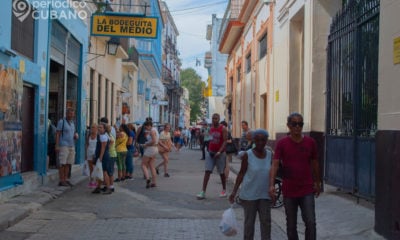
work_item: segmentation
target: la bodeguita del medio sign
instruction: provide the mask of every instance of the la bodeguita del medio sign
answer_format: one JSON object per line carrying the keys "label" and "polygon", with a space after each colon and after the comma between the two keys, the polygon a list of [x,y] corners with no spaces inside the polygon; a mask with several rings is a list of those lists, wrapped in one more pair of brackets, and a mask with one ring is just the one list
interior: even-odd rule
{"label": "la bodeguita del medio sign", "polygon": [[91,20],[91,35],[98,36],[128,37],[149,38],[157,38],[157,28],[158,18],[154,17],[148,17],[133,15],[107,14],[93,14]]}

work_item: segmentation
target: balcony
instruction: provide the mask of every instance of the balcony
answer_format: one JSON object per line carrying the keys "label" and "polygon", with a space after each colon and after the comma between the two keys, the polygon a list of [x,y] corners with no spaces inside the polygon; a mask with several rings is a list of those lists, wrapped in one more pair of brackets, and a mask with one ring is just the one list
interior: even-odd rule
{"label": "balcony", "polygon": [[167,66],[163,65],[162,72],[162,83],[165,84],[171,84],[173,80],[172,73],[171,75],[171,70],[166,67]]}
{"label": "balcony", "polygon": [[247,0],[231,0],[231,1],[226,10],[223,20],[221,29],[222,29],[220,36],[222,36],[220,45],[219,46],[219,50],[221,53],[230,54],[233,48],[237,42],[242,32],[245,25],[249,20],[252,11],[257,3],[257,1]]}
{"label": "balcony", "polygon": [[122,64],[125,66],[129,65],[133,65],[132,67],[136,69],[137,70],[138,65],[139,67],[139,54],[136,48],[132,45],[131,47],[127,48],[128,58],[122,60]]}

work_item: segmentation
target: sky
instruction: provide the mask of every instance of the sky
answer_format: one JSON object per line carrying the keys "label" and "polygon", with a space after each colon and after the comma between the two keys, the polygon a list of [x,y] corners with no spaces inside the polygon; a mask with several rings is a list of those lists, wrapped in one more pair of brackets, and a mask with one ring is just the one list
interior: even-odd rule
{"label": "sky", "polygon": [[[206,31],[207,25],[212,23],[212,14],[217,14],[217,18],[222,18],[225,12],[228,0],[205,0],[201,1],[197,0],[164,0],[166,3],[178,29],[179,33],[177,41],[177,46],[182,62],[182,69],[191,67],[200,75],[203,81],[206,81],[208,75],[207,70],[203,67],[205,52],[210,50],[210,43],[206,38]],[[201,66],[196,66],[196,59],[201,60]]]}

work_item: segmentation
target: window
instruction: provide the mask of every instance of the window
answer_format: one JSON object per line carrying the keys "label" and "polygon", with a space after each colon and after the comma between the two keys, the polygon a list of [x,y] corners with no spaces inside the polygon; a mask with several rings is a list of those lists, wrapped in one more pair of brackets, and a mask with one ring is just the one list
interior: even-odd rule
{"label": "window", "polygon": [[108,112],[109,106],[108,107],[109,100],[108,102],[109,96],[109,79],[106,78],[105,81],[105,112],[104,116],[108,117]]}
{"label": "window", "polygon": [[98,97],[97,106],[98,108],[97,117],[100,118],[101,111],[102,97],[102,87],[101,89],[102,75],[100,74],[98,74]]}
{"label": "window", "polygon": [[143,95],[145,90],[144,87],[144,81],[142,80],[138,80],[138,95]]}
{"label": "window", "polygon": [[240,65],[237,69],[237,82],[239,83],[241,80],[241,67]]}
{"label": "window", "polygon": [[265,55],[266,57],[267,51],[267,34],[264,34],[262,38],[259,41],[259,59],[262,59]]}
{"label": "window", "polygon": [[[34,56],[34,27],[35,21],[32,16],[33,10],[30,12],[25,19],[23,16],[17,17],[13,13],[12,16],[11,39],[11,48],[17,52],[32,60],[33,60]],[[18,4],[18,0],[13,0],[13,5]],[[26,5],[30,4],[24,1]],[[27,9],[32,9],[32,8]]]}
{"label": "window", "polygon": [[93,124],[94,120],[93,121],[94,113],[94,102],[93,98],[94,94],[94,79],[95,73],[94,69],[90,69],[90,93],[89,97],[90,105],[90,118],[89,123],[90,121],[90,127]]}
{"label": "window", "polygon": [[250,73],[251,69],[251,54],[248,54],[246,57],[246,73]]}
{"label": "window", "polygon": [[231,94],[233,91],[233,77],[230,77],[229,81],[230,89]]}
{"label": "window", "polygon": [[150,101],[151,88],[150,90],[150,88],[146,88],[145,91],[145,101]]}

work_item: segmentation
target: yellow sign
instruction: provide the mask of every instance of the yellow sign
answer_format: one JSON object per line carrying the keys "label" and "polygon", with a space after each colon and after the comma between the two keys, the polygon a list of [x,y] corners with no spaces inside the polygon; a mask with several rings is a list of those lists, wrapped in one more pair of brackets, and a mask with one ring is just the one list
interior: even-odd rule
{"label": "yellow sign", "polygon": [[91,21],[91,35],[105,36],[126,37],[153,38],[157,38],[157,28],[158,18],[154,17],[145,17],[133,15],[101,14],[93,14]]}
{"label": "yellow sign", "polygon": [[275,93],[275,101],[278,102],[279,102],[279,91],[278,89]]}
{"label": "yellow sign", "polygon": [[400,64],[400,37],[398,37],[394,39],[393,44],[393,60],[394,64]]}
{"label": "yellow sign", "polygon": [[22,58],[19,62],[19,70],[21,73],[25,73],[25,62]]}

